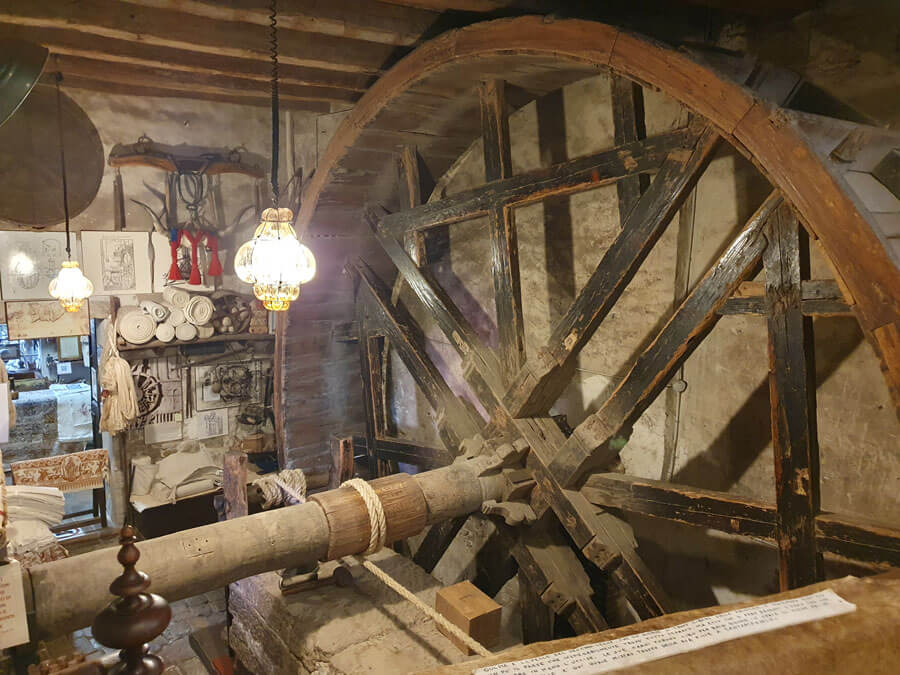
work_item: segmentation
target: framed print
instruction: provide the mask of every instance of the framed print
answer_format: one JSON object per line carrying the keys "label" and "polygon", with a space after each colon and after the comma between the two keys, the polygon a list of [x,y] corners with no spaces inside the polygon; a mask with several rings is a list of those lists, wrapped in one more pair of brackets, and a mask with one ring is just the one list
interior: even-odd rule
{"label": "framed print", "polygon": [[80,337],[72,336],[67,336],[63,337],[57,337],[58,361],[73,361],[82,360],[82,350]]}
{"label": "framed print", "polygon": [[88,308],[87,303],[76,312],[68,312],[56,300],[40,301],[5,302],[9,340],[18,340],[86,335],[90,333]]}
{"label": "framed print", "polygon": [[84,274],[93,282],[96,295],[152,293],[151,255],[148,232],[94,231],[85,231],[81,233],[84,264]]}
{"label": "framed print", "polygon": [[[48,288],[51,281],[55,278],[66,255],[65,248],[66,244],[65,232],[25,232],[3,231],[3,245],[0,249],[0,284],[3,299],[7,301],[41,299],[50,299]],[[73,249],[78,249],[75,243],[73,236]],[[77,252],[73,250],[73,259]]]}
{"label": "framed print", "polygon": [[198,366],[192,369],[191,375],[194,391],[194,408],[198,411],[202,411],[259,402],[261,386],[261,370],[259,361],[245,361],[247,362],[218,364],[213,366]]}

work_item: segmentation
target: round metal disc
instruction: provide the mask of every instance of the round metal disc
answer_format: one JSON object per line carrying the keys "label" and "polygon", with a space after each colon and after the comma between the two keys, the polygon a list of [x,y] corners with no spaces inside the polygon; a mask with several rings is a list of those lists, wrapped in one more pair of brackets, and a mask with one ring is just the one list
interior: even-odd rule
{"label": "round metal disc", "polygon": [[[0,219],[14,223],[43,226],[61,223],[64,219],[59,152],[56,93],[53,86],[39,84],[10,118],[0,128]],[[104,171],[104,150],[97,130],[85,112],[63,92],[62,105],[70,217],[74,218],[92,202],[98,191]]]}

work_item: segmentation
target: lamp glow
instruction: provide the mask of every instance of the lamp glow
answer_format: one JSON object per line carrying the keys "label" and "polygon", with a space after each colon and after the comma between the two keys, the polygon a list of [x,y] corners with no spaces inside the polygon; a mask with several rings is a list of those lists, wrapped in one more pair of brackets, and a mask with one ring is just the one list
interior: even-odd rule
{"label": "lamp glow", "polygon": [[270,311],[283,311],[288,309],[290,303],[299,297],[301,285],[313,279],[316,271],[315,259],[308,247],[300,243],[291,224],[293,217],[291,210],[286,208],[269,208],[262,213],[262,220],[252,239],[241,246],[235,256],[235,272],[242,281],[253,285],[254,294]]}
{"label": "lamp glow", "polygon": [[79,310],[87,298],[92,294],[94,289],[91,281],[84,276],[80,269],[77,261],[71,260],[65,260],[58,274],[49,284],[49,293],[53,298],[58,299],[62,307],[69,312],[75,312]]}

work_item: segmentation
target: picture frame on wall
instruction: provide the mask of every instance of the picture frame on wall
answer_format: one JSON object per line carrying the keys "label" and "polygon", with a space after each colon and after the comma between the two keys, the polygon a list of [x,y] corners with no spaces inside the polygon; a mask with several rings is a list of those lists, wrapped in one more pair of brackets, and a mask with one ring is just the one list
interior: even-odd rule
{"label": "picture frame on wall", "polygon": [[259,402],[261,397],[261,367],[259,361],[247,361],[245,362],[227,363],[208,366],[198,366],[193,368],[191,374],[194,392],[194,409],[198,412]]}
{"label": "picture frame on wall", "polygon": [[[49,293],[49,285],[58,273],[62,262],[66,257],[66,238],[64,232],[25,232],[3,231],[4,244],[0,253],[0,290],[5,301],[52,299]],[[75,250],[72,257],[77,259]]]}
{"label": "picture frame on wall", "polygon": [[81,235],[84,263],[84,274],[94,283],[95,295],[152,293],[152,271],[149,232],[99,231],[83,231]]}
{"label": "picture frame on wall", "polygon": [[57,337],[57,360],[62,362],[79,361],[83,359],[82,346],[80,337],[74,336],[64,336],[62,337]]}
{"label": "picture frame on wall", "polygon": [[89,313],[87,303],[75,312],[67,312],[57,300],[5,302],[8,333],[9,340],[23,340],[88,335],[90,331]]}

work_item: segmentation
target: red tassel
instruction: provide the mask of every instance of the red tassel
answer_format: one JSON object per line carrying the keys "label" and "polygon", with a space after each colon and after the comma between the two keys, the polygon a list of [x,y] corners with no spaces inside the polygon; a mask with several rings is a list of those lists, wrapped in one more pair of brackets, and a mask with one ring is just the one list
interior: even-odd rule
{"label": "red tassel", "polygon": [[211,254],[211,258],[208,271],[208,275],[211,277],[221,276],[223,273],[223,269],[218,256],[218,244],[217,235],[210,233],[206,233],[206,242]]}
{"label": "red tassel", "polygon": [[178,253],[177,253],[181,242],[182,232],[175,228],[171,228],[169,237],[170,241],[171,261],[171,265],[168,274],[168,281],[181,281],[182,277],[177,263]]}
{"label": "red tassel", "polygon": [[184,230],[183,234],[191,244],[191,257],[192,267],[190,277],[188,283],[191,285],[201,285],[202,281],[198,260],[198,244],[203,240],[204,232],[198,232],[194,238],[189,231]]}

